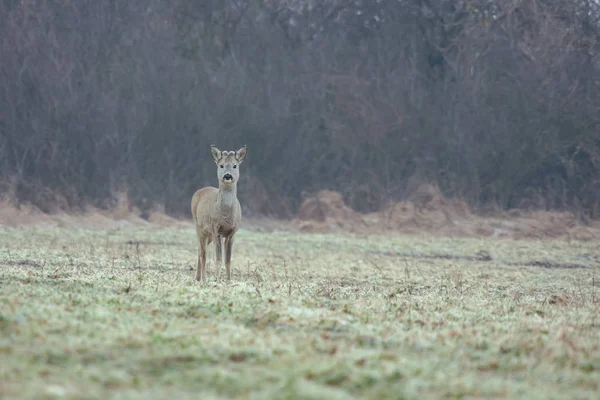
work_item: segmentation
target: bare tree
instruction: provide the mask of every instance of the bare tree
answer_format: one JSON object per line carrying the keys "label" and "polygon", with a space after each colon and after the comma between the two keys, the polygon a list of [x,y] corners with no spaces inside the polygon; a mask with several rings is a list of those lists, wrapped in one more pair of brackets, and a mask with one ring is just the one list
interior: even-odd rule
{"label": "bare tree", "polygon": [[596,1],[522,0],[405,0],[357,1],[263,0],[189,1],[82,1],[0,1],[0,169],[4,187],[15,184],[16,201],[30,201],[45,210],[84,206],[89,203],[109,207],[117,192],[127,187],[133,201],[143,208],[162,202],[170,213],[188,213],[188,198],[197,187],[211,183],[210,161],[200,155],[212,143],[225,147],[243,142],[265,152],[251,162],[240,185],[248,211],[286,216],[294,213],[302,192],[328,188],[341,191],[353,207],[362,211],[379,209],[387,200],[408,197],[412,181],[436,181],[447,195],[460,197],[477,206],[493,203],[505,208],[525,206],[576,209],[597,217],[600,208],[600,9]]}

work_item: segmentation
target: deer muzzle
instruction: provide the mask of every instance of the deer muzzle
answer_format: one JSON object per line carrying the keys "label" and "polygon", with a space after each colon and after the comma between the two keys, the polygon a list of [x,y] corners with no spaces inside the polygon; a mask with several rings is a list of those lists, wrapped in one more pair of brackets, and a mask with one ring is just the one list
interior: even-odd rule
{"label": "deer muzzle", "polygon": [[233,181],[233,176],[230,174],[228,173],[223,176],[223,181],[227,183],[229,183]]}

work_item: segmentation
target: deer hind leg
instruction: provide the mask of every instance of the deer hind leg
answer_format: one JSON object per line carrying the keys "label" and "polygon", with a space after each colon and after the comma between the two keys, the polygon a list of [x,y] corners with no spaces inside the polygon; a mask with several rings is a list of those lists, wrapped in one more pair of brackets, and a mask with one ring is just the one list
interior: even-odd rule
{"label": "deer hind leg", "polygon": [[206,257],[207,237],[197,230],[198,238],[198,257],[196,275],[196,280],[206,283]]}
{"label": "deer hind leg", "polygon": [[225,261],[227,277],[228,280],[231,280],[231,272],[230,268],[232,251],[233,241],[233,235],[232,235],[225,238]]}

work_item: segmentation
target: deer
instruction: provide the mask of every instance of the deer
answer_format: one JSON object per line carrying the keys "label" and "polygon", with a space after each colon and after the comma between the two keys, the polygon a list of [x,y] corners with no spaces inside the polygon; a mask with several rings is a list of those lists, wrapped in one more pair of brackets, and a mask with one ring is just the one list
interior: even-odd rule
{"label": "deer", "polygon": [[224,241],[227,280],[231,281],[231,260],[234,237],[240,226],[242,217],[241,207],[237,195],[237,184],[240,176],[239,167],[246,157],[247,148],[246,144],[237,151],[221,151],[212,144],[210,148],[212,157],[217,166],[218,189],[211,186],[204,187],[196,191],[192,198],[191,207],[198,243],[198,255],[196,275],[196,280],[206,283],[206,248],[214,241],[216,253],[216,269],[220,270],[222,262],[222,247]]}

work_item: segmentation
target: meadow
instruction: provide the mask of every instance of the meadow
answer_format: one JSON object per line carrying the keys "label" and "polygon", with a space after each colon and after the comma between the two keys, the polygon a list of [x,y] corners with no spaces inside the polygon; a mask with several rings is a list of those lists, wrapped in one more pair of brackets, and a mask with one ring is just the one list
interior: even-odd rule
{"label": "meadow", "polygon": [[83,229],[48,227],[0,228],[0,395],[3,399],[48,398],[82,399],[225,398],[254,399],[380,399],[465,398],[578,399],[597,398],[600,388],[600,256],[597,242],[434,237],[430,235],[392,235],[324,234],[241,230],[235,240],[232,282],[224,281],[224,266],[216,276],[213,246],[209,254],[207,285],[195,282],[196,238],[191,224],[168,227],[132,226],[119,229]]}

